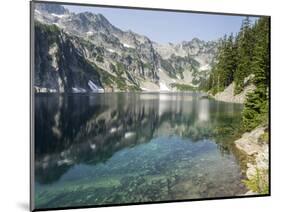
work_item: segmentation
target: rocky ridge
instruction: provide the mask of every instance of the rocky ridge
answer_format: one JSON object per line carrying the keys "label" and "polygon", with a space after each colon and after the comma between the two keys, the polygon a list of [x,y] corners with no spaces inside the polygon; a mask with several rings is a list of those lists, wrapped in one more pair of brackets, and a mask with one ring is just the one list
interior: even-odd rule
{"label": "rocky ridge", "polygon": [[[189,42],[185,41],[179,44],[159,44],[151,40],[147,37],[130,31],[123,31],[113,25],[101,14],[94,14],[89,12],[77,13],[70,12],[62,6],[55,4],[43,4],[37,3],[35,9],[35,79],[36,92],[93,92],[138,90],[149,91],[172,91],[170,83],[188,84],[196,87],[200,82],[201,78],[206,78],[210,70],[217,51],[217,44],[214,40],[206,42],[195,38]],[[88,67],[85,74],[84,66]],[[79,61],[74,60],[73,58],[79,58]]]}

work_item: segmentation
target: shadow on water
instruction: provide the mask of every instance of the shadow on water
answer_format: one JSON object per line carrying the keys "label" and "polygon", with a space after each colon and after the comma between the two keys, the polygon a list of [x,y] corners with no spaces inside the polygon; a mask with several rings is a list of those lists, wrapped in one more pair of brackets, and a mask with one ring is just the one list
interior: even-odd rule
{"label": "shadow on water", "polygon": [[[109,182],[118,179],[118,183],[114,184],[114,188],[120,191],[125,181],[127,182],[125,186],[134,188],[145,181],[148,185],[138,188],[142,196],[138,201],[146,201],[182,198],[181,192],[193,189],[187,188],[183,191],[174,187],[181,187],[169,178],[161,179],[155,185],[146,179],[149,173],[167,176],[167,172],[174,173],[176,167],[181,166],[188,151],[192,151],[192,159],[204,153],[209,160],[217,161],[225,155],[230,164],[235,163],[235,158],[232,157],[230,139],[234,134],[240,123],[241,105],[225,103],[207,99],[200,99],[197,93],[147,94],[122,93],[114,94],[100,94],[84,95],[78,94],[70,95],[44,94],[36,95],[35,102],[35,175],[38,192],[41,196],[37,198],[39,203],[42,197],[49,204],[58,205],[63,203],[58,193],[57,199],[48,200],[48,194],[42,195],[55,183],[63,183],[72,178],[79,182],[84,179],[96,179],[91,171],[87,175],[87,169],[94,169],[98,173],[108,176]],[[131,202],[136,200],[121,199],[120,193],[110,200],[92,200],[89,193],[89,201],[76,204],[95,204]],[[144,188],[162,187],[168,184],[169,195],[164,197],[155,195],[150,198]],[[125,170],[131,170],[131,173],[137,176],[128,176],[120,177],[118,172],[114,173],[114,167],[122,168],[120,164],[124,164]],[[94,191],[107,197],[113,191],[110,186],[104,186],[100,192],[98,187]],[[196,168],[202,158],[197,157],[198,162],[194,159],[194,164],[189,157],[189,165]],[[135,160],[132,165],[124,162],[122,154],[126,155],[127,159]],[[216,186],[209,183],[205,189],[210,190]],[[152,151],[154,147],[159,153],[159,157]],[[237,170],[237,179],[242,178]],[[172,194],[174,189],[180,196]],[[144,162],[151,166],[143,167]],[[135,161],[138,159],[143,157],[143,161]],[[219,164],[223,169],[226,164]],[[167,160],[166,165],[161,159]],[[141,170],[147,170],[140,174]],[[187,197],[197,197],[190,195]]]}

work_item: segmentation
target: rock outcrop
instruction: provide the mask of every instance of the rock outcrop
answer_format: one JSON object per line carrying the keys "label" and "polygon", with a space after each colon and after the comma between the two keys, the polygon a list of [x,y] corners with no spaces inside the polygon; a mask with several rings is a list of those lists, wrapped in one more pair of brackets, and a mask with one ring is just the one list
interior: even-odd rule
{"label": "rock outcrop", "polygon": [[252,81],[254,77],[254,75],[252,74],[250,75],[244,79],[244,87],[243,91],[238,94],[235,94],[235,83],[233,82],[228,86],[226,87],[224,91],[220,92],[219,92],[213,96],[216,100],[228,102],[244,104],[248,93],[253,92],[256,88]]}
{"label": "rock outcrop", "polygon": [[[268,127],[266,126],[260,126],[248,133],[244,133],[241,138],[235,141],[236,146],[242,153],[246,155],[247,159],[246,176],[249,180],[253,179],[258,175],[259,178],[263,178],[263,183],[267,183],[268,185],[268,179],[269,157],[269,153],[268,138],[262,140],[262,136],[266,133],[267,133]],[[256,191],[251,191],[246,194],[255,194]]]}
{"label": "rock outcrop", "polygon": [[246,99],[246,95],[250,92],[254,91],[255,90],[255,86],[252,84],[246,86],[242,92],[236,95],[234,93],[234,83],[232,83],[222,92],[220,92],[215,95],[214,96],[215,99],[221,101],[237,103],[243,104],[244,103]]}

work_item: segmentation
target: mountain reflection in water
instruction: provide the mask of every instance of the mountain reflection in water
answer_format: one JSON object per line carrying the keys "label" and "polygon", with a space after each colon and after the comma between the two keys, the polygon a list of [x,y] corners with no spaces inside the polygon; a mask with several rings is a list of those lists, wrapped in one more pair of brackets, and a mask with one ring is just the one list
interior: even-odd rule
{"label": "mountain reflection in water", "polygon": [[[77,94],[69,95],[47,94],[37,94],[35,100],[35,169],[36,191],[36,205],[47,207],[120,203],[142,201],[156,201],[189,198],[195,198],[231,195],[238,195],[245,190],[240,182],[242,177],[240,171],[239,165],[231,152],[231,144],[229,140],[234,130],[240,123],[242,106],[238,104],[223,103],[213,100],[200,98],[199,93],[109,93],[107,94]],[[189,180],[195,185],[194,179],[200,179],[201,175],[200,186],[188,187],[182,191],[181,184]],[[120,191],[125,192],[130,187],[138,191],[133,195],[128,191],[125,199],[120,198]],[[150,180],[156,176],[160,177],[159,185],[153,184]],[[147,192],[152,190],[154,186],[159,195],[149,196]],[[218,180],[214,171],[227,173]],[[169,191],[158,191],[158,189],[166,184]],[[110,185],[98,184],[105,177]],[[84,189],[86,184],[92,186],[90,193]],[[219,186],[219,182],[224,183],[225,191]],[[174,180],[168,179],[177,172]],[[198,175],[192,177],[188,170]],[[202,184],[207,191],[202,193]],[[74,189],[73,185],[82,186]],[[82,196],[79,202],[78,194]],[[213,165],[201,161],[208,161]],[[82,198],[86,194],[89,198]],[[205,165],[211,167],[206,169]],[[71,190],[65,194],[67,189]],[[72,200],[76,198],[77,202]],[[97,194],[101,199],[97,198]]]}

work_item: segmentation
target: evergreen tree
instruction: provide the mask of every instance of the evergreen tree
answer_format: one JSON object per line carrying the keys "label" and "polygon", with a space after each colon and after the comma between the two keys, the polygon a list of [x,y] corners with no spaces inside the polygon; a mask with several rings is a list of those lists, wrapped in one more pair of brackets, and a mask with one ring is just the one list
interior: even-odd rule
{"label": "evergreen tree", "polygon": [[247,98],[243,112],[243,125],[245,130],[250,130],[254,128],[263,122],[267,122],[268,108],[268,98],[269,68],[269,21],[267,17],[262,17],[256,24],[256,45],[253,52],[253,57],[251,65],[254,76],[254,83],[256,87],[253,93],[248,94]]}
{"label": "evergreen tree", "polygon": [[235,94],[241,93],[246,85],[244,81],[246,77],[252,75],[253,77],[250,82],[254,84],[256,88],[253,92],[248,94],[242,116],[244,130],[250,130],[262,123],[267,121],[268,109],[268,97],[269,75],[269,19],[266,17],[262,17],[256,21],[256,23],[252,25],[248,16],[243,22],[239,33],[235,37],[231,34],[229,37],[225,36],[220,40],[216,59],[216,63],[213,67],[209,76],[208,80],[204,82],[203,89],[210,91],[213,95],[223,90],[230,84],[234,82],[235,86]]}
{"label": "evergreen tree", "polygon": [[214,66],[212,70],[209,78],[209,82],[204,82],[207,86],[210,91],[214,94],[218,92],[223,91],[227,86],[233,82],[234,78],[234,73],[236,69],[237,65],[237,45],[233,35],[232,33],[228,38],[226,35],[224,37],[220,42],[218,50],[218,54],[216,58],[217,62]]}
{"label": "evergreen tree", "polygon": [[251,74],[251,62],[253,54],[253,50],[255,43],[254,33],[253,32],[251,28],[251,23],[249,17],[246,17],[246,19],[244,19],[242,23],[241,30],[238,36],[238,47],[237,51],[238,55],[237,69],[235,72],[235,81],[234,79],[235,85],[235,94],[239,93],[243,90],[244,86],[244,79]]}

